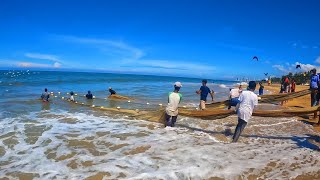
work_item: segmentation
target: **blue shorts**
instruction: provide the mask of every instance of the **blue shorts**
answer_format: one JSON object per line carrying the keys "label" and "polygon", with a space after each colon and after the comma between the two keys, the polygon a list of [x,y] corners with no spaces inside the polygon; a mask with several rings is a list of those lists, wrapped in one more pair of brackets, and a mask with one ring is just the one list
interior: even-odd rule
{"label": "blue shorts", "polygon": [[232,98],[231,100],[230,98],[230,102],[229,106],[235,106],[240,102],[238,98]]}

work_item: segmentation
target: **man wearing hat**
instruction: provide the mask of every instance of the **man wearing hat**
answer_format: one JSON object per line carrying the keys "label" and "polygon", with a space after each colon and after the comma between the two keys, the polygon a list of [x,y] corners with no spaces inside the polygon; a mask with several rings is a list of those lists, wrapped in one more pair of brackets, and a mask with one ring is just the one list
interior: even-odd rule
{"label": "man wearing hat", "polygon": [[179,91],[182,86],[183,85],[179,82],[176,82],[174,85],[174,91],[169,93],[168,100],[168,104],[166,108],[165,120],[166,118],[165,126],[169,126],[174,127],[175,124],[178,116],[178,105],[180,102],[182,98],[182,96],[179,92]]}
{"label": "man wearing hat", "polygon": [[248,91],[243,91],[239,97],[239,102],[236,107],[236,111],[238,116],[238,123],[235,130],[233,137],[233,141],[231,142],[237,142],[241,134],[248,122],[251,118],[254,108],[254,107],[258,105],[258,97],[254,92],[256,88],[256,82],[254,81],[250,81],[248,87]]}

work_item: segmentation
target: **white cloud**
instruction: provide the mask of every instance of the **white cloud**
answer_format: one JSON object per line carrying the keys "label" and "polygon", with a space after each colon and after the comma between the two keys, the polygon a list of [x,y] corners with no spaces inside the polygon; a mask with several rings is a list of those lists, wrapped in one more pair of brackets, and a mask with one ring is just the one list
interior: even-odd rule
{"label": "white cloud", "polygon": [[[144,56],[144,52],[138,48],[132,46],[122,41],[118,41],[105,39],[87,38],[72,36],[58,35],[55,37],[66,42],[79,43],[84,44],[93,45],[102,50],[107,51],[109,52],[107,53],[115,53],[119,55],[121,55],[125,58],[139,59],[140,58]],[[127,56],[129,55],[130,57]]]}
{"label": "white cloud", "polygon": [[61,64],[57,62],[56,62],[53,64],[47,63],[49,64],[43,63],[38,63],[30,62],[25,60],[21,60],[5,59],[0,59],[0,66],[9,67],[13,67],[30,68],[60,68],[61,66]]}
{"label": "white cloud", "polygon": [[17,62],[16,65],[18,67],[28,68],[26,67],[30,68],[50,68],[51,66],[52,65],[44,64],[37,63],[27,62]]}
{"label": "white cloud", "polygon": [[316,66],[309,64],[303,64],[299,62],[297,62],[293,65],[295,68],[296,65],[300,65],[301,69],[301,71],[305,72],[308,71],[313,70],[311,69],[318,68]]}
{"label": "white cloud", "polygon": [[174,61],[162,60],[137,60],[137,61],[125,64],[119,67],[113,68],[99,68],[99,70],[111,71],[121,73],[139,73],[169,75],[179,76],[200,77],[209,77],[213,75],[217,72],[216,67],[203,65],[195,63],[187,63]]}
{"label": "white cloud", "polygon": [[[316,68],[318,72],[320,69],[320,68],[314,65],[310,64],[305,64],[298,62],[295,63],[290,65],[289,63],[285,63],[285,65],[273,65],[272,67],[284,73],[288,73],[291,72],[293,73],[298,71],[299,72],[307,72],[315,68]],[[296,69],[296,65],[300,65],[301,69]]]}
{"label": "white cloud", "polygon": [[59,57],[54,55],[48,54],[32,53],[25,53],[24,55],[29,58],[38,59],[47,60],[56,62],[60,62],[59,58],[57,58]]}
{"label": "white cloud", "polygon": [[29,52],[24,54],[25,56],[26,57],[34,59],[36,59],[45,60],[50,61],[55,63],[52,65],[37,63],[21,63],[17,66],[20,67],[30,66],[39,68],[43,67],[48,68],[52,67],[56,68],[60,68],[62,64],[61,65],[62,61],[61,61],[58,56],[49,54],[35,53],[29,53]]}
{"label": "white cloud", "polygon": [[102,67],[97,70],[102,70],[124,72],[137,72],[169,74],[203,74],[214,73],[215,67],[194,63],[188,63],[188,61],[166,60],[143,59],[145,53],[140,49],[132,46],[122,41],[118,41],[107,39],[88,38],[72,36],[60,35],[56,35],[55,38],[61,41],[70,43],[81,44],[89,46],[100,50],[109,52],[106,55],[107,57],[113,54],[117,61],[114,61],[118,66],[114,68]]}
{"label": "white cloud", "polygon": [[61,66],[61,64],[57,62],[56,61],[53,65],[54,68],[60,68]]}
{"label": "white cloud", "polygon": [[288,73],[289,71],[282,65],[273,65],[272,67],[284,73]]}
{"label": "white cloud", "polygon": [[320,56],[316,58],[318,59],[315,60],[316,63],[320,64]]}
{"label": "white cloud", "polygon": [[140,60],[136,62],[135,61],[135,65],[138,65],[153,68],[172,69],[183,70],[190,71],[194,70],[203,71],[211,71],[216,69],[216,68],[212,66],[208,66],[195,63],[190,63],[174,61],[164,60]]}

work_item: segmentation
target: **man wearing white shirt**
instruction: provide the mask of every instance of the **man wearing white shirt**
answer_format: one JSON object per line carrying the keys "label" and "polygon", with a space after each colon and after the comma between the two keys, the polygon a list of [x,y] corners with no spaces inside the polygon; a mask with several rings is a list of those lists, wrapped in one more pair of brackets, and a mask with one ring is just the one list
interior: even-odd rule
{"label": "man wearing white shirt", "polygon": [[237,142],[241,134],[248,122],[251,118],[254,108],[254,107],[258,105],[258,98],[256,94],[254,92],[256,88],[256,82],[254,81],[250,81],[248,87],[248,91],[243,91],[240,95],[239,99],[239,103],[237,104],[236,109],[238,117],[238,123],[236,127],[232,142]]}
{"label": "man wearing white shirt", "polygon": [[174,91],[169,93],[168,100],[168,104],[166,108],[166,115],[165,113],[166,122],[165,126],[169,126],[174,127],[178,116],[178,106],[181,101],[182,97],[182,96],[179,92],[179,91],[182,86],[183,85],[179,82],[176,82],[174,85]]}

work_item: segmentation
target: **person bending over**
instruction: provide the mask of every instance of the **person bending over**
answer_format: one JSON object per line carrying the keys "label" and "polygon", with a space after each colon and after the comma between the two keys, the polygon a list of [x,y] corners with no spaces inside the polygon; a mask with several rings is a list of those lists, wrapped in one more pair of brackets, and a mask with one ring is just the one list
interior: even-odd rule
{"label": "person bending over", "polygon": [[109,87],[110,96],[111,95],[117,94],[115,93],[117,92],[113,90],[112,87]]}
{"label": "person bending over", "polygon": [[239,102],[239,97],[242,92],[242,87],[240,84],[239,88],[235,88],[230,90],[229,101],[229,105],[228,109],[231,109],[232,106],[236,106]]}

